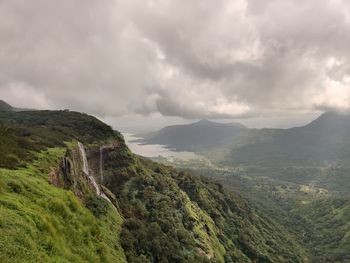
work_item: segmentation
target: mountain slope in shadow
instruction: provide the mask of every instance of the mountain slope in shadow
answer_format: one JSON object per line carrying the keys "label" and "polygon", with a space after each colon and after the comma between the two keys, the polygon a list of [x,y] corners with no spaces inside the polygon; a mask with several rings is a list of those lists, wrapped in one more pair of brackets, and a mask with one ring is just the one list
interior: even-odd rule
{"label": "mountain slope in shadow", "polygon": [[206,149],[218,146],[223,145],[228,141],[242,134],[248,130],[248,128],[241,124],[237,123],[232,123],[226,124],[213,122],[208,120],[200,120],[199,122],[183,125],[175,125],[166,127],[156,132],[141,135],[144,139],[143,142],[150,144],[160,144],[169,146],[169,147],[177,150],[194,151],[201,149]]}

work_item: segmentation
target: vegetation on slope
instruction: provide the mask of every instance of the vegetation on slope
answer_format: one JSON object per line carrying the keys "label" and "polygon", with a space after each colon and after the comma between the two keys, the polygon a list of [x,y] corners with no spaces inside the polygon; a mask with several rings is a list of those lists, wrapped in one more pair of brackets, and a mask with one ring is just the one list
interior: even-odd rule
{"label": "vegetation on slope", "polygon": [[55,148],[37,155],[38,159],[24,168],[14,170],[0,169],[0,262],[14,262],[124,262],[124,255],[120,245],[118,233],[122,223],[122,219],[109,204],[102,200],[109,207],[98,217],[94,216],[72,192],[58,188],[48,183],[47,176],[51,167],[55,167],[64,154],[65,148]]}
{"label": "vegetation on slope", "polygon": [[[317,176],[328,176],[332,180],[336,180],[335,175],[328,172],[324,175],[318,173],[315,177],[314,173],[318,171],[313,169],[307,171],[311,174],[300,174],[299,183],[277,179],[264,176],[258,172],[248,174],[240,169],[229,171],[201,171],[201,173],[215,178],[221,181],[227,188],[240,193],[249,199],[274,221],[282,225],[307,252],[311,262],[319,263],[338,262],[349,262],[350,236],[350,206],[349,189],[345,193],[345,188],[349,183],[344,170],[344,187],[337,191],[338,187],[328,185],[330,190],[323,188],[317,187],[317,183],[309,184],[307,180],[302,181],[302,177],[310,178],[308,177],[317,178]],[[292,170],[280,177],[287,179],[289,175],[295,174],[297,179],[299,172]]]}
{"label": "vegetation on slope", "polygon": [[146,159],[135,156],[123,145],[119,145],[116,149],[110,150],[104,154],[105,185],[116,195],[121,212],[125,219],[122,231],[122,243],[128,262],[306,262],[306,258],[301,250],[288,236],[285,232],[268,219],[260,215],[244,200],[240,196],[226,194],[221,185],[199,177],[194,176],[187,172],[179,172],[172,168],[158,164]]}
{"label": "vegetation on slope", "polygon": [[350,150],[350,142],[348,138],[350,131],[350,114],[340,114],[333,112],[327,112],[306,126],[284,130],[275,130],[267,129],[250,131],[236,141],[232,141],[232,145],[205,152],[208,157],[219,157],[221,162],[226,165],[225,169],[215,171],[211,169],[205,173],[219,180],[230,189],[239,192],[249,198],[271,217],[274,221],[279,223],[299,240],[301,245],[308,251],[312,262],[349,262],[350,239],[349,228],[349,196],[350,182],[349,178]]}
{"label": "vegetation on slope", "polygon": [[[310,247],[314,256],[314,262],[350,262],[350,256],[349,252],[350,244],[350,202],[349,198],[342,198],[330,199],[323,199],[311,201],[312,202],[297,205],[291,212],[292,216],[290,221],[294,220],[303,223],[298,226],[303,230],[298,233],[307,233],[303,237],[303,242]],[[296,225],[294,221],[292,225]]]}
{"label": "vegetation on slope", "polygon": [[[31,112],[0,112],[1,131],[0,150],[0,238],[1,261],[16,262],[46,261],[71,262],[124,262],[179,262],[307,262],[306,256],[285,231],[255,210],[248,202],[236,195],[227,194],[219,184],[150,161],[132,154],[126,146],[119,133],[114,132],[111,128],[94,118],[84,114],[62,111],[35,111]],[[117,211],[103,199],[93,194],[86,185],[82,176],[75,177],[68,183],[57,174],[60,160],[67,150],[64,142],[78,140],[86,144],[92,171],[95,176],[99,174],[100,146],[110,145],[103,150],[103,168],[105,192],[112,196],[108,189],[114,194]],[[75,150],[70,145],[71,150],[68,156],[75,166],[81,167]],[[54,170],[52,183],[63,188],[58,188],[48,183],[48,174]],[[109,144],[112,139],[117,143]],[[63,176],[73,176],[68,173]]]}
{"label": "vegetation on slope", "polygon": [[[54,111],[31,112],[0,112],[0,258],[0,262],[126,262],[125,257],[119,241],[122,219],[118,212],[105,200],[88,191],[82,192],[85,196],[76,197],[74,188],[68,187],[64,190],[49,183],[49,174],[59,173],[60,162],[69,147],[73,151],[76,144],[70,143],[68,148],[65,141],[78,140],[87,143],[91,143],[107,139],[119,139],[120,135],[104,124],[93,117],[74,112]],[[79,188],[86,184],[81,177],[71,178]],[[76,170],[81,173],[80,156],[75,156]]]}

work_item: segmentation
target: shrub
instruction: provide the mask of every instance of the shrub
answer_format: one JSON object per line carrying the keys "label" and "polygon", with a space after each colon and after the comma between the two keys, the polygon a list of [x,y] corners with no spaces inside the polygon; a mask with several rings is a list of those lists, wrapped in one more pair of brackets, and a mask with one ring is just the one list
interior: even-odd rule
{"label": "shrub", "polygon": [[108,210],[108,204],[106,200],[101,197],[97,196],[92,196],[94,197],[89,198],[86,203],[87,208],[97,217],[99,217],[106,214]]}

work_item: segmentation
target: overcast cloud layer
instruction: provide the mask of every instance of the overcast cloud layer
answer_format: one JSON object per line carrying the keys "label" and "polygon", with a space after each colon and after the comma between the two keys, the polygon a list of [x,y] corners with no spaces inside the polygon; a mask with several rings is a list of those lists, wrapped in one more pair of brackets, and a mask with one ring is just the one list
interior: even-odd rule
{"label": "overcast cloud layer", "polygon": [[316,109],[332,109],[349,110],[350,101],[350,2],[346,0],[190,0],[124,0],[61,0],[57,1],[41,0],[0,0],[0,97],[18,106],[40,108],[68,108],[104,116],[120,116],[134,113],[148,115],[178,116],[186,118],[220,118],[265,116],[276,114],[293,114],[310,112]]}

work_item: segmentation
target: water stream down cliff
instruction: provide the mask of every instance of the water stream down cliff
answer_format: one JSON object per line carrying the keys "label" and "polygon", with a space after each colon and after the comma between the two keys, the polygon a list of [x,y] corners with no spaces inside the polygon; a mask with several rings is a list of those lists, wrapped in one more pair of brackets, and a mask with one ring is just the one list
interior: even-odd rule
{"label": "water stream down cliff", "polygon": [[[82,159],[83,163],[83,172],[87,177],[88,178],[90,183],[94,188],[97,195],[100,196],[112,204],[115,209],[117,209],[116,208],[112,202],[101,189],[97,183],[95,179],[90,173],[88,162],[84,145],[82,143],[78,142],[78,145]],[[100,149],[100,156],[101,154],[100,161],[100,167],[101,179],[102,177],[102,146]]]}

